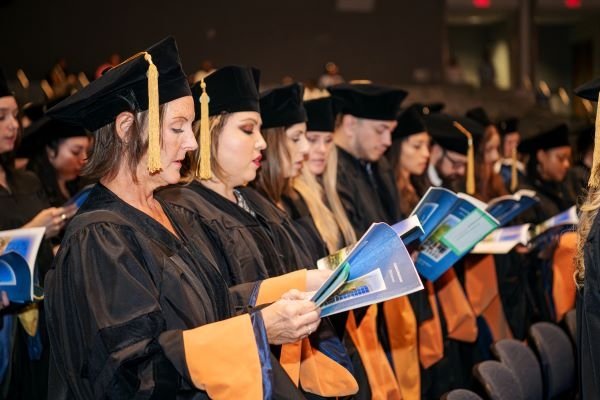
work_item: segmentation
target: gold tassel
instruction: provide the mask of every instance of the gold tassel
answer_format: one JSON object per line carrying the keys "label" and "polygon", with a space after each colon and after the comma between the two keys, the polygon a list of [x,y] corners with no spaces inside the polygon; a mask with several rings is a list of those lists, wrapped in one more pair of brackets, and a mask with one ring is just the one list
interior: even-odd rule
{"label": "gold tassel", "polygon": [[149,127],[148,150],[148,160],[147,168],[150,173],[154,173],[159,171],[162,169],[160,156],[160,129],[159,106],[158,75],[158,71],[149,53],[145,53],[144,56],[149,65],[147,73],[148,87],[148,119]]}
{"label": "gold tassel", "polygon": [[202,89],[202,93],[199,99],[200,105],[200,121],[199,144],[199,156],[197,170],[197,175],[202,180],[208,180],[212,178],[211,163],[211,142],[209,120],[209,98],[206,92],[206,85],[203,78],[200,84]]}
{"label": "gold tassel", "polygon": [[594,145],[593,160],[592,167],[590,173],[590,177],[588,183],[588,187],[591,189],[597,189],[600,185],[600,177],[598,176],[600,169],[600,104],[600,92],[599,97],[597,105],[595,125],[595,136]]}
{"label": "gold tassel", "polygon": [[467,161],[466,182],[466,190],[467,194],[471,195],[475,195],[475,177],[474,166],[475,162],[474,157],[474,153],[473,138],[471,133],[459,123],[456,121],[452,122],[456,128],[467,137],[468,141]]}
{"label": "gold tassel", "polygon": [[515,192],[518,186],[518,180],[517,159],[517,151],[516,147],[512,149],[511,171],[510,192]]}

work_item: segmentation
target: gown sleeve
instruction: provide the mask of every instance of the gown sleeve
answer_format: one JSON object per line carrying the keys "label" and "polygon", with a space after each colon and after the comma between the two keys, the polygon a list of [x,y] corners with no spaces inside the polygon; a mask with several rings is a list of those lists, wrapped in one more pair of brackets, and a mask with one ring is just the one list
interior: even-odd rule
{"label": "gown sleeve", "polygon": [[[171,287],[163,282],[163,265],[167,256],[154,246],[139,246],[139,240],[131,230],[111,224],[106,223],[91,225],[70,237],[59,253],[55,267],[48,275],[47,299],[49,332],[53,353],[53,366],[66,381],[75,398],[121,398],[153,396],[160,399],[180,390],[205,390],[211,398],[264,398],[270,389],[268,382],[270,361],[264,328],[259,313],[244,315],[200,326],[184,326],[180,329],[170,329],[176,313],[162,302],[162,286]],[[182,283],[182,295],[197,302],[210,300],[205,293],[197,293]]]}

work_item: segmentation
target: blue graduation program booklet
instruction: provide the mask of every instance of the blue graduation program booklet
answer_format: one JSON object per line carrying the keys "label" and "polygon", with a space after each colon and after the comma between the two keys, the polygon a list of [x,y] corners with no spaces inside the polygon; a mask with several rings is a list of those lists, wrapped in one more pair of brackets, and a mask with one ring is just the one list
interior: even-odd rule
{"label": "blue graduation program booklet", "polygon": [[29,228],[13,230],[0,231],[0,291],[6,291],[10,302],[25,303],[40,300],[43,296],[40,289],[35,285],[34,276],[34,267],[39,247],[43,238],[45,232],[45,228]]}
{"label": "blue graduation program booklet", "polygon": [[396,230],[384,223],[374,223],[370,228],[339,263],[333,273],[315,294],[312,299],[321,309],[321,316],[326,316],[403,296],[424,288],[410,256],[400,236]]}
{"label": "blue graduation program booklet", "polygon": [[423,197],[411,214],[418,216],[424,231],[420,238],[421,242],[417,259],[415,265],[420,274],[430,281],[435,281],[455,263],[466,254],[480,241],[500,225],[499,221],[486,211],[486,204],[464,193],[455,193],[446,189],[432,186]]}
{"label": "blue graduation program booklet", "polygon": [[518,191],[511,195],[501,196],[490,201],[487,206],[487,211],[499,221],[502,227],[535,204],[539,202],[535,191],[523,189]]}
{"label": "blue graduation program booklet", "polygon": [[506,254],[519,244],[532,248],[541,247],[548,241],[550,236],[554,235],[558,235],[566,231],[572,231],[579,222],[578,215],[574,205],[568,209],[554,216],[538,225],[528,224],[506,227],[497,229],[491,233],[483,240],[474,247],[471,253],[478,254]]}
{"label": "blue graduation program booklet", "polygon": [[63,207],[66,207],[74,205],[76,208],[80,208],[87,199],[88,198],[91,191],[94,187],[95,185],[91,184],[84,187],[64,204]]}

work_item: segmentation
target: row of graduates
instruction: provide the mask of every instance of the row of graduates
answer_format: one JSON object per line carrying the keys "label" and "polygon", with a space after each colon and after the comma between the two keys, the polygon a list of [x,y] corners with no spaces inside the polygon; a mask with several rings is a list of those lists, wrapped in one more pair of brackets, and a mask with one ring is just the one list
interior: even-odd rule
{"label": "row of graduates", "polygon": [[[137,392],[177,391],[179,396],[195,394],[217,397],[256,393],[286,398],[304,395],[338,396],[356,394],[357,398],[435,398],[451,388],[470,386],[470,365],[487,357],[486,347],[490,340],[511,336],[523,338],[530,321],[555,318],[540,271],[545,268],[536,255],[515,252],[503,257],[467,258],[422,292],[331,318],[306,340],[313,326],[274,342],[268,328],[261,333],[259,306],[277,300],[289,289],[314,290],[327,274],[299,269],[315,265],[317,259],[355,241],[375,221],[395,222],[406,216],[431,184],[464,189],[487,201],[508,191],[493,167],[498,164],[500,137],[490,122],[484,128],[481,109],[470,116],[455,118],[417,104],[398,114],[405,91],[366,83],[333,86],[332,97],[302,103],[302,88],[297,83],[258,95],[259,73],[253,68],[223,67],[192,88],[195,118],[200,144],[198,153],[192,144],[182,145],[158,173],[145,170],[153,142],[150,109],[139,117],[137,112],[148,109],[147,62],[140,56],[118,67],[90,86],[49,111],[50,122],[84,127],[96,134],[88,175],[100,182],[67,230],[46,287],[52,363],[49,395],[57,398],[130,395]],[[561,180],[551,174],[556,165],[546,161],[568,152],[565,127],[560,126],[520,145],[536,166],[521,185],[530,185],[551,200],[542,202],[528,222],[540,222],[573,204],[554,201]],[[170,39],[147,50],[157,67],[160,104],[168,104],[189,94],[178,79],[180,69],[174,43]],[[154,189],[178,181],[182,163],[187,182],[157,191],[152,207],[141,207],[127,189],[144,186]],[[136,138],[118,143],[113,136],[122,111],[135,111]],[[249,310],[254,343],[244,336],[249,325],[226,317]],[[473,177],[466,179],[471,150],[479,167]],[[238,372],[243,355],[251,352],[247,363],[263,367]],[[294,291],[284,301],[301,303],[306,296]],[[164,129],[185,130],[165,126],[170,106],[160,109]],[[285,345],[267,351],[265,342]],[[147,154],[144,133],[150,137]],[[202,303],[202,310],[189,308]],[[509,127],[503,133],[517,132]]]}

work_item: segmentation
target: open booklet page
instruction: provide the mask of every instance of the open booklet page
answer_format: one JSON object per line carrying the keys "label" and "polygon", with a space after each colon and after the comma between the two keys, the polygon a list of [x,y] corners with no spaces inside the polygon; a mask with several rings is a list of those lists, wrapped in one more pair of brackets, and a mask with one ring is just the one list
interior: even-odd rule
{"label": "open booklet page", "polygon": [[45,228],[29,228],[13,230],[0,231],[0,290],[6,291],[9,299],[13,302],[31,302],[37,297],[34,293],[34,272],[35,262],[39,248],[45,232]]}
{"label": "open booklet page", "polygon": [[417,269],[421,275],[432,281],[436,280],[456,262],[466,254],[480,241],[499,226],[499,222],[485,210],[488,205],[463,193],[457,194],[446,189],[438,188],[430,188],[413,212],[421,220],[425,233],[421,239],[421,244],[416,262]]}
{"label": "open booklet page", "polygon": [[326,316],[380,302],[409,294],[424,288],[410,256],[403,242],[397,232],[391,227],[384,223],[376,223],[371,226],[329,278],[313,297],[313,301],[321,307],[321,315]]}
{"label": "open booklet page", "polygon": [[579,222],[575,206],[570,208],[538,225],[527,224],[496,229],[482,241],[476,245],[471,252],[477,254],[505,254],[512,250],[516,245],[520,244],[535,248],[541,243],[544,243],[546,238],[550,235],[559,234],[563,231],[573,230],[575,225]]}
{"label": "open booklet page", "polygon": [[539,200],[536,196],[536,192],[531,190],[522,189],[511,195],[501,196],[490,201],[487,206],[487,211],[498,220],[502,227],[535,204],[539,202]]}

